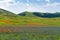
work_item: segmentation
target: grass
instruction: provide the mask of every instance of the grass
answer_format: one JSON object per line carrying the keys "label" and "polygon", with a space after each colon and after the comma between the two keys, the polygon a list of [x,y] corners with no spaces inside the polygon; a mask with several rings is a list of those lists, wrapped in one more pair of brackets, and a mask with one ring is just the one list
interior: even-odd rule
{"label": "grass", "polygon": [[28,25],[37,25],[44,26],[51,25],[60,26],[60,18],[40,18],[32,17],[34,18],[25,17],[23,18],[19,20],[17,20],[13,21],[17,24],[22,25],[20,24],[25,25],[23,24]]}
{"label": "grass", "polygon": [[60,32],[58,31],[45,31],[35,32],[37,31],[33,32],[27,32],[23,31],[25,32],[9,32],[11,33],[7,32],[0,33],[0,40],[60,40]]}
{"label": "grass", "polygon": [[47,18],[35,17],[29,18],[31,17],[18,17],[20,18],[9,19],[3,18],[5,19],[0,19],[1,20],[3,21],[0,21],[0,25],[4,24],[11,25],[26,25],[39,26],[49,26],[47,25],[54,26],[60,26],[60,18]]}

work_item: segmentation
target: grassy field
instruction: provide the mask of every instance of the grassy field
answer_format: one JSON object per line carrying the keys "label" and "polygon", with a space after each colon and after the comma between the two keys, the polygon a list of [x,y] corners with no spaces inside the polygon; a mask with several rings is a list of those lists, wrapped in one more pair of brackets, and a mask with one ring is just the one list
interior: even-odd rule
{"label": "grassy field", "polygon": [[58,31],[45,31],[35,32],[37,31],[33,32],[27,32],[23,31],[25,32],[6,32],[0,33],[0,40],[60,40],[60,32]]}
{"label": "grassy field", "polygon": [[60,18],[43,18],[37,17],[39,18],[35,17],[31,17],[33,18],[27,17],[20,17],[20,20],[19,18],[13,19],[6,19],[8,20],[4,19],[0,20],[0,25],[24,25],[37,26],[60,26]]}

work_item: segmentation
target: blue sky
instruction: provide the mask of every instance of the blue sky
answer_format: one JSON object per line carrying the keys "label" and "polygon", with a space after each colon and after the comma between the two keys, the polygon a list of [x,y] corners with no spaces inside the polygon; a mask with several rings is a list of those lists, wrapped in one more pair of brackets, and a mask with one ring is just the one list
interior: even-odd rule
{"label": "blue sky", "polygon": [[12,12],[17,14],[18,13],[24,12],[25,11],[38,12],[60,12],[60,0],[0,0],[0,8],[11,11]]}

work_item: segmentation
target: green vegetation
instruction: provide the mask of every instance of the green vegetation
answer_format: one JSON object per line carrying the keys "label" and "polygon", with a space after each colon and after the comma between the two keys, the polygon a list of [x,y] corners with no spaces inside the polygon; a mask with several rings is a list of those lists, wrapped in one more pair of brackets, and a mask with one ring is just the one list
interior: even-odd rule
{"label": "green vegetation", "polygon": [[0,40],[60,40],[60,31],[53,31],[49,30],[51,31],[43,31],[35,32],[37,31],[33,32],[24,32],[26,31],[22,32],[11,32],[13,33],[9,32],[11,33],[7,32],[0,33]]}
{"label": "green vegetation", "polygon": [[[26,30],[23,31],[22,29],[21,32],[16,32],[18,31],[14,32],[16,31],[12,32],[14,30],[13,26],[14,27],[17,27],[15,28],[21,27],[19,26],[26,27],[28,25],[30,27],[32,26],[33,27],[37,26],[35,27],[40,26],[38,27],[46,26],[50,26],[48,27],[55,26],[59,26],[60,28],[60,13],[58,12],[53,14],[49,13],[45,13],[35,12],[26,12],[28,11],[24,12],[23,12],[19,14],[15,14],[11,12],[7,11],[3,9],[0,9],[0,27],[3,28],[4,27],[9,28],[9,27],[13,29],[13,30],[7,30],[1,29],[0,32],[0,40],[60,40],[60,30],[46,30],[46,31],[42,29],[43,30],[36,31],[38,30],[31,31],[33,30],[29,31],[31,30],[24,31]],[[30,29],[31,28],[29,28],[29,29]],[[20,30],[19,29],[19,31],[20,31]],[[7,32],[6,33],[6,31],[7,31]]]}
{"label": "green vegetation", "polygon": [[51,14],[53,13],[47,13],[35,12],[26,12],[28,11],[24,12],[23,12],[19,14],[15,14],[11,12],[7,11],[3,9],[0,9],[0,26],[5,25],[3,26],[8,25],[24,25],[37,26],[60,26],[60,13],[58,12]]}

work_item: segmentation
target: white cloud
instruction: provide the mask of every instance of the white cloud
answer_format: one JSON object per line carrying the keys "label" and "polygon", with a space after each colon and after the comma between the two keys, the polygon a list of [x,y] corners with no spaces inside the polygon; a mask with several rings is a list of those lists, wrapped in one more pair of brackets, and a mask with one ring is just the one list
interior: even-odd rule
{"label": "white cloud", "polygon": [[[44,5],[40,7],[44,8],[45,12],[58,12],[60,8],[60,3],[55,3],[57,2],[53,3],[48,3],[45,5]],[[43,11],[43,10],[42,9],[42,11]]]}
{"label": "white cloud", "polygon": [[55,12],[58,12],[60,8],[60,3],[55,3],[57,2],[53,3],[48,3],[45,5],[39,6],[41,5],[35,6],[37,5],[33,6],[35,5],[30,5],[27,10],[27,11],[36,12],[53,12],[51,13]]}
{"label": "white cloud", "polygon": [[0,6],[9,6],[10,4],[14,4],[16,2],[13,0],[1,0],[0,2]]}
{"label": "white cloud", "polygon": [[[8,10],[12,12],[17,13],[25,11],[28,11],[35,12],[33,11],[37,12],[35,11],[40,12],[54,12],[59,11],[60,6],[59,8],[60,3],[55,3],[57,2],[53,3],[50,3],[50,0],[46,0],[47,2],[47,4],[43,5],[42,6],[38,5],[37,6],[33,4],[24,3],[20,2],[15,2],[15,0],[1,0],[3,1],[0,0],[0,8],[2,8]],[[37,0],[40,1],[42,0]],[[12,2],[12,3],[11,4],[11,2]]]}
{"label": "white cloud", "polygon": [[59,5],[60,5],[60,3],[48,3],[45,5],[42,6],[45,7],[55,7]]}
{"label": "white cloud", "polygon": [[31,4],[29,7],[27,7],[26,11],[35,12],[45,12],[45,9],[43,7],[39,6],[35,6]]}
{"label": "white cloud", "polygon": [[[0,8],[2,8],[8,10],[12,12],[17,13],[24,11],[26,7],[26,4],[20,2],[16,2],[14,1],[16,0],[12,1],[14,0],[7,0],[9,1],[5,0],[1,0],[3,1],[0,1]],[[9,3],[12,2],[14,3]]]}

